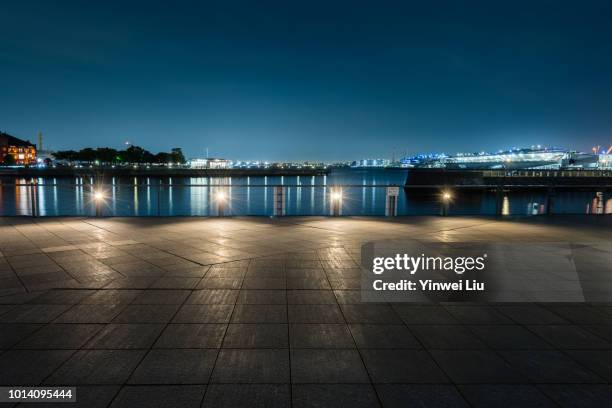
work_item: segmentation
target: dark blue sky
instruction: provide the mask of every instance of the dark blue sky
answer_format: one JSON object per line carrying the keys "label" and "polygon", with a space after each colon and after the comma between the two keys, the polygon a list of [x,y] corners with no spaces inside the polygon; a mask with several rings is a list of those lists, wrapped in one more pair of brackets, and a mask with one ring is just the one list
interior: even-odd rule
{"label": "dark blue sky", "polygon": [[492,150],[539,143],[587,150],[595,144],[612,144],[612,6],[609,1],[447,2],[330,2],[315,1],[119,2],[3,1],[0,7],[0,129],[20,137],[35,139],[38,130],[43,130],[47,146],[58,149],[104,146],[120,147],[125,139],[154,151],[182,146],[188,156],[203,156],[207,146],[211,155],[242,159],[297,160],[324,160],[389,157],[395,152]]}

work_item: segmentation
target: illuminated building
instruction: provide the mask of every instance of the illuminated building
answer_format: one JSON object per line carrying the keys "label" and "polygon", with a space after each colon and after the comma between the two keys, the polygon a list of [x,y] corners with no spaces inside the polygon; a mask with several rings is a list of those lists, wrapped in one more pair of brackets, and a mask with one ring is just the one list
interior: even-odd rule
{"label": "illuminated building", "polygon": [[31,142],[22,140],[0,131],[0,163],[7,164],[7,158],[10,154],[14,159],[11,164],[18,165],[32,165],[36,164],[36,159],[37,155],[36,150],[36,145],[32,144]]}
{"label": "illuminated building", "polygon": [[205,159],[192,159],[190,162],[190,167],[196,169],[225,169],[230,167],[230,161],[225,159],[211,158],[207,158]]}
{"label": "illuminated building", "polygon": [[386,167],[390,165],[391,161],[387,159],[361,159],[363,160],[354,161],[351,163],[351,167]]}

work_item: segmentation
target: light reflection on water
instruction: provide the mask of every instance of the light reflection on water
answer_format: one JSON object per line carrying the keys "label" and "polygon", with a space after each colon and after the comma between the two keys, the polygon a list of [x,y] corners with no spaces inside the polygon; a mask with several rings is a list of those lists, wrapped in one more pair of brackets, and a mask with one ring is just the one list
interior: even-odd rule
{"label": "light reflection on water", "polygon": [[[215,178],[204,177],[128,178],[113,177],[105,181],[102,215],[131,216],[154,216],[158,215],[205,216],[218,214],[218,206],[215,200],[217,192],[223,190],[229,199],[224,210],[226,215],[273,215],[273,185],[286,185],[286,215],[326,215],[330,214],[329,187],[335,185],[353,185],[343,188],[342,215],[384,215],[386,185],[403,185],[406,178],[405,170],[338,170],[327,176],[309,176],[293,177],[283,176]],[[13,185],[30,183],[30,179],[0,178],[0,215],[30,215],[34,193],[38,216],[72,215],[86,216],[95,215],[96,207],[93,198],[93,178],[38,178],[36,187]],[[595,191],[558,191],[555,197],[555,213],[579,214],[592,213],[612,213],[612,199],[600,195]],[[503,215],[534,215],[546,213],[546,197],[543,191],[505,192],[502,198],[501,209]],[[448,213],[459,215],[495,215],[496,204],[494,192],[455,192]],[[439,193],[400,189],[398,204],[398,215],[425,215],[440,214]]]}

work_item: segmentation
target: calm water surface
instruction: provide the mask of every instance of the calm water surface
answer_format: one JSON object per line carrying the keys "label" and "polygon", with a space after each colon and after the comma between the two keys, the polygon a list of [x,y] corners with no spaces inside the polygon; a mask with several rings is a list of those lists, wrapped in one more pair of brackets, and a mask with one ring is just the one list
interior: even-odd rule
{"label": "calm water surface", "polygon": [[[328,176],[197,178],[193,177],[169,178],[135,178],[115,177],[104,186],[105,199],[101,209],[102,215],[127,216],[201,216],[218,215],[218,205],[215,199],[217,192],[223,190],[229,198],[224,211],[226,215],[273,215],[273,185],[286,185],[286,215],[328,215],[330,211],[330,188],[335,185],[344,185],[342,193],[342,215],[384,215],[387,185],[403,186],[406,179],[406,170],[360,169],[345,170],[335,170]],[[26,179],[4,178],[0,180],[0,215],[31,215],[33,193],[36,199],[37,213],[41,216],[93,216],[96,210],[92,194],[94,180],[87,178],[37,178],[38,185],[34,191],[28,186],[15,186],[14,183],[28,183]],[[495,215],[495,195],[490,192],[455,192],[448,213],[458,215]],[[398,215],[428,215],[439,214],[441,210],[439,192],[407,191],[401,188],[398,203]],[[503,197],[503,213],[509,215],[533,215],[546,213],[544,192],[510,192]],[[558,192],[556,198],[555,213],[584,214],[593,212],[597,207],[597,191],[581,191],[577,192]],[[612,200],[608,199],[603,207],[605,212],[612,213]]]}

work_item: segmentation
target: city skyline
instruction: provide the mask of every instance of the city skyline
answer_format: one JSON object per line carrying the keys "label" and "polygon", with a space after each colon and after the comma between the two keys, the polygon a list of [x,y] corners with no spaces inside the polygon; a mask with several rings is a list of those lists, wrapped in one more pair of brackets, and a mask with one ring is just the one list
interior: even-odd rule
{"label": "city skyline", "polygon": [[320,160],[329,162],[370,157],[388,157],[425,152],[496,151],[514,146],[557,145],[584,151],[612,143],[612,86],[611,5],[601,0],[579,5],[519,2],[506,5],[484,3],[415,5],[386,2],[385,7],[371,3],[311,3],[308,7],[283,3],[185,4],[169,8],[158,2],[95,5],[32,3],[2,5],[0,32],[0,82],[3,92],[0,126],[3,131],[35,142],[39,129],[45,134],[46,145],[58,150],[103,146],[122,147],[126,140],[155,152],[182,146],[187,157],[204,157],[207,147],[211,156],[255,160],[284,161]]}

